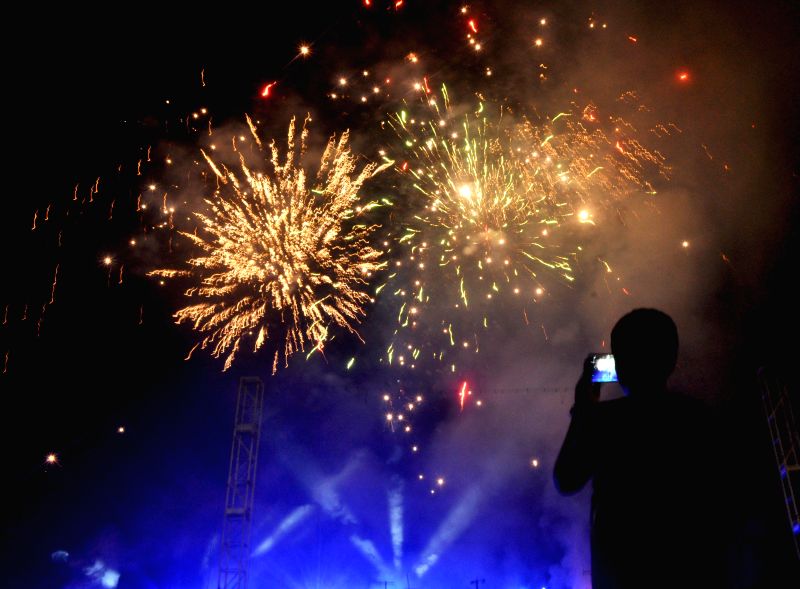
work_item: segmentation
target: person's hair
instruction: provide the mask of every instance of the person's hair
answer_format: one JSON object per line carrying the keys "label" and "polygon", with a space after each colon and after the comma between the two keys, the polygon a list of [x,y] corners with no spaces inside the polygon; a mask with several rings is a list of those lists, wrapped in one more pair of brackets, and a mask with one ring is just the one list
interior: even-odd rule
{"label": "person's hair", "polygon": [[663,386],[676,365],[678,349],[678,338],[677,327],[670,316],[656,309],[640,308],[628,313],[617,322],[611,333],[611,347],[615,358],[618,375],[622,384],[636,387]]}

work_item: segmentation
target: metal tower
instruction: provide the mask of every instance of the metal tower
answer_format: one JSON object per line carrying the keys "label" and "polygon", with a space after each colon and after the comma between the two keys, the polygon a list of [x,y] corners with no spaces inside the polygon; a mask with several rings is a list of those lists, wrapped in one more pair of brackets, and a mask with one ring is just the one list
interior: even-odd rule
{"label": "metal tower", "polygon": [[250,555],[250,534],[263,406],[264,386],[260,378],[254,377],[244,377],[240,379],[227,486],[224,520],[222,534],[218,589],[247,589],[247,567]]}
{"label": "metal tower", "polygon": [[800,441],[787,386],[779,378],[762,368],[759,372],[763,403],[776,460],[779,470],[780,479],[797,556],[800,558],[800,513],[797,502],[800,497]]}

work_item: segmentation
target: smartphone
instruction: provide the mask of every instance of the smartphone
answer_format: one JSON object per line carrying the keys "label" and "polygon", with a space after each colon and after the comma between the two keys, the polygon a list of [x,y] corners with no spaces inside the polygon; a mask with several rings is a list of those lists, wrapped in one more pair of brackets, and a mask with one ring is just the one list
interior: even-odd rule
{"label": "smartphone", "polygon": [[591,380],[598,383],[617,382],[617,376],[615,366],[615,360],[613,354],[605,353],[599,353],[592,356],[592,362],[593,370]]}

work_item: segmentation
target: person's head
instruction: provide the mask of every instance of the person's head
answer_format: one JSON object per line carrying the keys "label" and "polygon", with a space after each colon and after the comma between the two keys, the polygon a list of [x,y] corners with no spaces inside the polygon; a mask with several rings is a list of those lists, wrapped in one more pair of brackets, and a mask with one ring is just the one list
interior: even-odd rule
{"label": "person's head", "polygon": [[621,318],[614,327],[611,334],[611,348],[615,358],[616,369],[620,385],[631,395],[643,391],[663,389],[676,364],[678,348],[678,335],[676,325],[669,315],[655,309],[640,308],[632,311]]}

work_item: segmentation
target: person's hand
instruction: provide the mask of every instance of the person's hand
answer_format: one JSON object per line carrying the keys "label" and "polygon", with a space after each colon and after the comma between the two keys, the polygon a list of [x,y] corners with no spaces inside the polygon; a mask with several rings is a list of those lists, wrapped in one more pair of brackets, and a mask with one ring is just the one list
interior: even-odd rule
{"label": "person's hand", "polygon": [[575,392],[575,406],[583,406],[599,402],[601,383],[593,383],[592,380],[593,367],[591,354],[585,360],[583,366],[583,371],[576,385]]}

